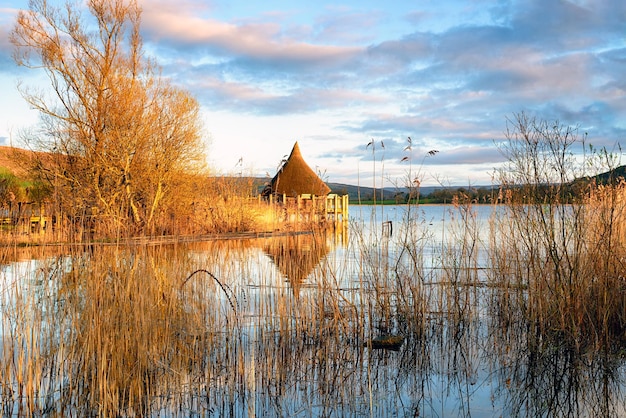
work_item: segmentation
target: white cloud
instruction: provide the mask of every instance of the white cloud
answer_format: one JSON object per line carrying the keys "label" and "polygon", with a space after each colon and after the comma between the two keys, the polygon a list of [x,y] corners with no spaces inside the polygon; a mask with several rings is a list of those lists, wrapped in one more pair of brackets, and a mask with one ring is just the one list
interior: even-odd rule
{"label": "white cloud", "polygon": [[149,34],[149,42],[172,44],[195,50],[208,51],[213,54],[237,57],[244,57],[250,60],[273,61],[290,61],[298,63],[311,64],[322,62],[331,64],[343,62],[361,51],[361,47],[348,47],[333,45],[318,45],[287,37],[281,30],[281,26],[273,22],[261,23],[235,24],[197,16],[179,11],[173,14],[165,9],[152,9],[143,13],[144,30]]}

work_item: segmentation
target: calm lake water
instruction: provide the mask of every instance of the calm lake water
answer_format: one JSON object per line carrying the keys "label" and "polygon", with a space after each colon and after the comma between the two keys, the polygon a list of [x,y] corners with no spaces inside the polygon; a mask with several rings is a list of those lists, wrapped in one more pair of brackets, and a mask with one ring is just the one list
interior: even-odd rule
{"label": "calm lake water", "polygon": [[[236,241],[218,241],[179,245],[167,255],[180,264],[178,279],[182,299],[208,307],[204,313],[211,344],[188,369],[170,372],[184,377],[177,388],[154,389],[146,413],[153,416],[398,416],[614,416],[626,413],[624,360],[620,354],[595,352],[573,356],[570,349],[538,342],[527,321],[512,306],[523,305],[523,291],[514,296],[491,283],[487,248],[499,239],[489,231],[496,208],[476,205],[469,210],[441,205],[414,206],[351,206],[349,224],[330,232]],[[70,267],[64,262],[57,262],[55,273],[40,267],[44,260],[15,262],[3,267],[0,294],[4,361],[17,335],[15,289],[36,291],[41,282]],[[20,399],[4,388],[4,413],[17,414]],[[392,349],[374,348],[372,343],[393,335],[403,341]],[[63,384],[49,395],[57,405],[63,401]],[[188,278],[190,272],[199,268],[207,272]],[[50,297],[50,288],[33,298]],[[73,332],[67,329],[57,329],[56,336]],[[166,359],[154,358],[153,362],[163,364]]]}

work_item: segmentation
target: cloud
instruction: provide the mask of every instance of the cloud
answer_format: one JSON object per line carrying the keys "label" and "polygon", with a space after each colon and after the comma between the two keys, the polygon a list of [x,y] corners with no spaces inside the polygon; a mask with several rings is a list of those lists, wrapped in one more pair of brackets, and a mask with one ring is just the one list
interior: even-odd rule
{"label": "cloud", "polygon": [[435,58],[434,54],[435,50],[434,40],[431,35],[422,33],[415,33],[398,40],[389,40],[378,44],[372,45],[367,49],[367,54],[363,59],[362,63],[367,70],[368,74],[388,77],[389,74],[403,73],[415,65],[422,66],[428,66],[433,64]]}
{"label": "cloud", "polygon": [[17,69],[16,65],[12,57],[13,50],[13,46],[9,40],[9,36],[13,26],[15,18],[17,14],[17,10],[8,8],[0,8],[0,72],[12,73],[16,73]]}
{"label": "cloud", "polygon": [[324,14],[316,19],[312,33],[316,42],[335,44],[356,45],[362,45],[374,41],[375,35],[371,32],[376,30],[381,21],[385,17],[383,12],[379,11],[356,11],[349,9],[342,10],[334,7],[331,11]]}
{"label": "cloud", "polygon": [[[406,165],[398,163],[406,154],[406,137],[413,137],[411,160],[440,171],[462,170],[483,176],[503,159],[495,143],[503,139],[507,116],[523,111],[588,129],[597,143],[608,144],[624,133],[618,122],[624,113],[626,50],[618,40],[626,33],[625,6],[618,0],[598,2],[581,1],[532,0],[528,2],[456,2],[434,5],[422,4],[419,11],[405,10],[403,24],[410,29],[388,37],[382,29],[392,10],[380,11],[353,10],[346,7],[319,7],[307,20],[299,19],[298,10],[269,10],[243,18],[219,19],[216,5],[202,6],[191,1],[162,8],[146,8],[143,19],[147,43],[170,62],[165,68],[195,92],[205,106],[243,114],[292,116],[299,115],[332,115],[332,133],[311,132],[307,138],[321,138],[326,147],[320,158],[329,164],[345,166],[345,161],[371,162],[382,157],[384,151],[377,147],[375,155],[364,146],[371,138],[385,143],[384,158],[389,172],[402,173]],[[431,148],[441,151],[434,157],[423,158]]]}
{"label": "cloud", "polygon": [[480,137],[473,138],[459,137],[456,141],[452,138],[444,141],[436,141],[426,138],[412,139],[410,144],[407,137],[388,136],[384,137],[370,138],[354,146],[350,149],[342,149],[340,153],[327,152],[320,155],[325,158],[337,158],[342,155],[351,155],[363,162],[383,162],[390,169],[394,167],[399,168],[413,166],[472,164],[498,164],[504,160],[493,137],[488,139]]}
{"label": "cloud", "polygon": [[425,165],[447,165],[470,164],[484,164],[488,163],[495,164],[503,162],[504,158],[495,145],[488,147],[482,147],[462,146],[441,150],[435,155],[429,158],[425,158],[422,163]]}
{"label": "cloud", "polygon": [[388,98],[374,94],[366,94],[354,89],[329,88],[306,86],[289,86],[277,85],[271,82],[261,82],[253,83],[230,81],[218,77],[209,76],[202,78],[197,78],[193,85],[192,90],[196,92],[201,103],[222,109],[236,112],[263,115],[271,115],[309,113],[321,111],[326,112],[333,109],[345,109],[359,106],[381,104],[385,103]]}
{"label": "cloud", "polygon": [[[402,131],[427,118],[426,124],[432,131],[449,128],[437,114],[453,111],[496,116],[500,124],[504,115],[524,107],[534,109],[558,96],[560,100],[584,101],[587,93],[580,90],[600,67],[595,55],[585,51],[562,51],[562,41],[537,40],[554,33],[553,16],[563,17],[567,22],[576,22],[586,10],[576,5],[561,5],[548,2],[547,10],[535,5],[527,9],[506,9],[511,15],[500,25],[455,26],[441,33],[416,32],[363,47],[358,44],[361,38],[349,39],[341,27],[353,27],[360,20],[368,27],[375,27],[381,14],[340,12],[335,15],[328,13],[314,20],[318,26],[309,27],[285,25],[283,16],[267,21],[222,22],[204,17],[196,7],[177,8],[178,13],[172,16],[167,8],[145,12],[144,20],[153,39],[161,45],[180,46],[178,54],[209,55],[216,64],[195,66],[189,69],[189,83],[204,88],[195,90],[213,104],[262,114],[308,112],[326,108],[356,107],[360,104],[376,104],[395,96],[400,101],[411,101],[411,112],[397,117],[385,127],[383,121],[352,125],[360,129],[377,129],[383,132]],[[615,75],[605,76],[615,96],[619,96],[621,88],[615,85]],[[576,35],[567,41],[573,45],[582,45]],[[573,26],[563,22],[560,28],[564,30]],[[425,98],[429,107],[418,104]],[[429,18],[424,12],[417,19]],[[322,44],[310,42],[314,38]]]}
{"label": "cloud", "polygon": [[619,0],[607,0],[598,2],[589,0],[581,1],[548,1],[535,0],[522,3],[514,15],[511,23],[518,37],[527,43],[536,43],[563,50],[571,50],[592,47],[600,42],[604,43],[614,36],[623,37],[625,25],[626,7],[625,3]]}
{"label": "cloud", "polygon": [[248,23],[238,24],[199,17],[183,12],[172,15],[165,9],[153,9],[144,12],[143,22],[148,41],[170,46],[174,48],[180,47],[184,50],[199,51],[232,59],[237,59],[244,64],[255,63],[277,68],[292,67],[298,68],[309,67],[333,67],[344,62],[360,52],[362,48],[349,46],[349,47],[327,44],[319,45],[290,38],[281,31],[281,26],[276,23]]}

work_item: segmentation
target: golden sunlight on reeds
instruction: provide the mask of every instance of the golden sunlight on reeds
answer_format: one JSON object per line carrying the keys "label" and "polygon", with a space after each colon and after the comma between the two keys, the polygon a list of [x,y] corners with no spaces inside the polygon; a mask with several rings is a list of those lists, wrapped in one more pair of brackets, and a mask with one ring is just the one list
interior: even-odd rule
{"label": "golden sunlight on reeds", "polygon": [[453,205],[435,207],[405,206],[391,228],[381,228],[380,218],[352,221],[349,237],[340,229],[260,238],[154,245],[150,243],[74,246],[45,255],[46,247],[34,258],[8,264],[2,288],[1,406],[5,415],[198,416],[309,416],[381,414],[391,410],[414,415],[466,413],[476,409],[476,393],[490,392],[493,412],[503,415],[613,415],[623,411],[624,375],[614,368],[626,348],[624,337],[623,246],[622,184],[592,188],[585,201],[575,205],[517,204],[479,206],[460,197]]}
{"label": "golden sunlight on reeds", "polygon": [[7,410],[27,415],[48,413],[52,411],[84,414],[115,415],[121,412],[143,415],[161,396],[177,396],[191,378],[188,373],[206,355],[214,335],[210,334],[212,315],[207,315],[207,301],[200,302],[192,297],[182,299],[180,268],[187,267],[182,263],[168,264],[168,251],[146,247],[124,248],[107,247],[75,254],[71,257],[53,257],[34,272],[26,288],[16,285],[6,290],[11,306],[5,306],[3,361],[5,397],[5,405],[13,405]]}
{"label": "golden sunlight on reeds", "polygon": [[568,343],[577,350],[622,345],[626,329],[624,279],[626,272],[624,242],[624,182],[617,185],[593,188],[586,199],[578,204],[566,205],[508,205],[503,216],[496,220],[490,248],[493,266],[492,273],[493,284],[507,289],[502,294],[504,306],[511,309],[509,296],[515,292],[518,313],[530,319],[531,324],[548,341],[554,340]]}

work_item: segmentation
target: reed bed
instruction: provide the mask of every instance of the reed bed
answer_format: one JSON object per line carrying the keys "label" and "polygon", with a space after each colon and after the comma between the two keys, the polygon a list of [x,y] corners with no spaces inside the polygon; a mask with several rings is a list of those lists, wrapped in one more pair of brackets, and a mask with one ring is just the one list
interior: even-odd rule
{"label": "reed bed", "polygon": [[16,282],[6,290],[9,294],[3,310],[3,336],[2,363],[4,371],[2,380],[4,413],[10,415],[46,415],[52,413],[84,415],[144,415],[165,399],[180,396],[181,391],[195,390],[190,370],[200,371],[193,365],[201,364],[212,341],[223,337],[210,332],[215,316],[207,314],[206,305],[191,298],[182,299],[181,280],[177,270],[185,264],[168,265],[169,255],[154,248],[120,248],[110,247],[85,250],[39,263],[32,273],[26,287]]}
{"label": "reed bed", "polygon": [[502,217],[497,222],[491,247],[492,283],[504,288],[502,295],[503,313],[512,310],[510,294],[515,293],[516,314],[521,314],[549,341],[564,341],[579,351],[614,346],[619,349],[624,346],[626,326],[624,287],[625,268],[624,259],[624,221],[626,215],[622,201],[625,192],[624,183],[613,186],[594,189],[583,203],[570,205],[507,205]]}
{"label": "reed bed", "polygon": [[[39,247],[35,260],[12,263],[4,274],[1,305],[0,405],[5,416],[61,415],[80,416],[376,416],[394,411],[397,415],[472,415],[477,412],[502,415],[612,415],[624,412],[624,324],[622,200],[624,185],[594,188],[579,205],[522,205],[515,201],[487,208],[492,216],[479,217],[486,210],[461,196],[433,219],[419,206],[407,206],[391,232],[383,227],[385,213],[352,223],[348,240],[331,230],[271,238],[190,243],[101,245],[77,246],[45,255],[46,247]],[[374,348],[381,338],[400,338],[393,350]]]}
{"label": "reed bed", "polygon": [[[361,218],[333,230],[319,229],[312,223],[291,228],[309,233],[211,242],[123,240],[123,231],[110,231],[108,244],[90,242],[89,224],[62,236],[75,245],[22,247],[23,237],[7,235],[6,245],[0,248],[0,407],[4,416],[381,416],[385,415],[412,416],[618,416],[626,414],[626,268],[626,184],[622,181],[567,186],[572,176],[569,131],[528,121],[521,115],[506,152],[511,164],[501,175],[502,191],[494,206],[481,206],[462,194],[434,215],[427,206],[409,205],[392,209],[368,206]],[[179,220],[163,230],[183,234],[205,231],[276,230],[282,215],[268,205],[259,215],[245,195],[226,183],[213,185],[223,200],[208,199],[193,208],[193,222]]]}

